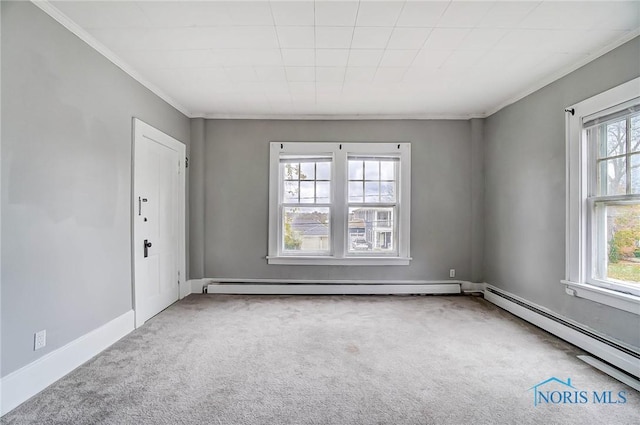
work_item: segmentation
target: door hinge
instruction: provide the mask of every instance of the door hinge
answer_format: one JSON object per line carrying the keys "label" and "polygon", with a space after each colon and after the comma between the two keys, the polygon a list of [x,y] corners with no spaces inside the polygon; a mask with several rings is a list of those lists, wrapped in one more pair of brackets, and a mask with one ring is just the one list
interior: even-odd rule
{"label": "door hinge", "polygon": [[179,270],[177,274],[178,276],[178,284],[180,284],[180,272]]}
{"label": "door hinge", "polygon": [[185,168],[188,168],[189,166],[189,161],[188,157],[185,157]]}
{"label": "door hinge", "polygon": [[181,166],[180,160],[178,160],[178,175],[182,174],[181,173],[181,168],[180,164]]}

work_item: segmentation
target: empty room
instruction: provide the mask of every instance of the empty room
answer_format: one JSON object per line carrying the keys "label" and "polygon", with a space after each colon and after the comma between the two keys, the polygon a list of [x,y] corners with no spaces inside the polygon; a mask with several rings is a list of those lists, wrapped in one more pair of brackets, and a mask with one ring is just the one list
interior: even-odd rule
{"label": "empty room", "polygon": [[640,1],[414,1],[410,0],[188,1],[1,1],[0,174],[0,424],[636,424],[640,422]]}

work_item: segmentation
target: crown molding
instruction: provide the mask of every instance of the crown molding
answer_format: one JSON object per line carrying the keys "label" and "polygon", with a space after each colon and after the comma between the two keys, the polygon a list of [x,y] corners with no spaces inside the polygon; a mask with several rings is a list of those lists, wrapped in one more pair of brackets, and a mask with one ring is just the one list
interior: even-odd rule
{"label": "crown molding", "polygon": [[471,115],[461,114],[443,114],[439,115],[425,114],[409,114],[405,115],[383,114],[205,114],[195,114],[192,118],[242,120],[329,120],[333,121],[350,120],[467,120],[477,118],[485,118],[484,114],[475,114]]}
{"label": "crown molding", "polygon": [[186,116],[191,118],[191,114],[189,110],[167,94],[157,86],[146,79],[116,54],[101,43],[62,12],[53,5],[47,0],[31,0],[31,2],[99,53],[135,80],[148,89],[153,93]]}

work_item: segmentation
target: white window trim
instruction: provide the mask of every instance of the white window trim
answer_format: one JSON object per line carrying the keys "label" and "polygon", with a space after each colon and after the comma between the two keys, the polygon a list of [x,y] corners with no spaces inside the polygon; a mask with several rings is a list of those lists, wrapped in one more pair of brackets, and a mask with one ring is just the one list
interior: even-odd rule
{"label": "white window trim", "polygon": [[[390,143],[290,142],[270,142],[269,209],[268,264],[293,265],[348,265],[352,266],[375,265],[409,265],[411,260],[410,253],[411,172],[410,143]],[[322,256],[297,256],[280,253],[279,229],[280,223],[278,210],[279,206],[279,154],[283,153],[294,154],[313,154],[333,152],[334,156],[332,171],[331,194],[334,206],[331,221],[332,232],[331,237],[333,248],[330,255]],[[401,163],[399,179],[398,194],[399,215],[398,220],[398,249],[397,256],[390,256],[385,254],[377,255],[348,254],[347,243],[348,224],[345,215],[348,208],[346,196],[347,185],[337,183],[347,181],[346,157],[350,154],[369,154],[374,155],[399,154]],[[342,159],[335,158],[338,154]]]}
{"label": "white window trim", "polygon": [[565,278],[560,282],[566,286],[566,294],[587,299],[626,311],[640,315],[640,296],[621,292],[589,282],[589,240],[591,229],[588,222],[589,217],[588,210],[589,206],[588,195],[589,176],[587,174],[589,157],[588,150],[583,141],[583,119],[604,110],[622,104],[640,96],[640,77],[623,84],[571,106],[565,110],[569,111],[573,110],[573,114],[566,112],[566,176],[567,186],[566,209],[566,251]]}

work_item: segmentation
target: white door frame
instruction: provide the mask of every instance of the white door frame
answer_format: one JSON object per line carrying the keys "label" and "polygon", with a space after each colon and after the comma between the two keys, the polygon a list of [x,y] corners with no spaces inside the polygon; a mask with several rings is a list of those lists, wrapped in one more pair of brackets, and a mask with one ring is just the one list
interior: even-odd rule
{"label": "white door frame", "polygon": [[186,207],[186,174],[185,170],[186,148],[185,144],[135,117],[132,120],[133,137],[131,179],[132,177],[131,208],[131,234],[132,284],[133,306],[135,314],[135,324],[136,328],[144,324],[144,320],[138,316],[140,296],[140,287],[135,283],[136,267],[135,250],[137,249],[135,239],[136,221],[138,204],[137,195],[138,189],[136,185],[135,162],[137,141],[144,137],[175,150],[178,152],[179,161],[176,165],[179,174],[178,179],[178,188],[177,241],[177,251],[178,284],[176,291],[180,299],[182,286],[186,285],[186,225],[185,221]]}

